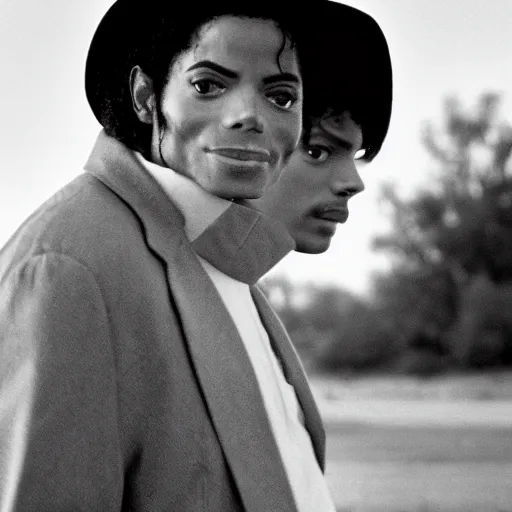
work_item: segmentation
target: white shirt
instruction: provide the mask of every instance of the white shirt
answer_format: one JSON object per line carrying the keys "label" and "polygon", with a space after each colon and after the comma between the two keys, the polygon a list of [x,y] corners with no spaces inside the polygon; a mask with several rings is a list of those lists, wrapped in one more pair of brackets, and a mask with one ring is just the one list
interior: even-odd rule
{"label": "white shirt", "polygon": [[[304,425],[302,413],[294,389],[286,380],[280,365],[272,349],[268,335],[262,323],[251,295],[249,285],[234,279],[219,270],[199,256],[197,257],[213,282],[237,328],[255,372],[269,421],[286,470],[299,512],[336,512],[325,478],[318,464],[310,437]],[[230,201],[215,196],[207,192],[190,179],[181,175],[170,169],[159,166],[145,160],[141,155],[136,154],[141,163],[154,177],[183,215],[185,220],[185,232],[191,243],[231,205]]]}

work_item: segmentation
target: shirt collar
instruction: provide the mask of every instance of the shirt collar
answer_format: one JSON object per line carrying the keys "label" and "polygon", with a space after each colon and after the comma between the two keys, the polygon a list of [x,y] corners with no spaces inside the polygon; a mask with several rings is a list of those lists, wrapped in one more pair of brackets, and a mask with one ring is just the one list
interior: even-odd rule
{"label": "shirt collar", "polygon": [[146,170],[150,173],[163,189],[183,215],[185,220],[185,231],[189,240],[193,241],[209,226],[230,207],[232,203],[227,200],[214,195],[206,191],[191,179],[169,168],[158,165],[147,160],[139,153],[136,152],[136,157]]}

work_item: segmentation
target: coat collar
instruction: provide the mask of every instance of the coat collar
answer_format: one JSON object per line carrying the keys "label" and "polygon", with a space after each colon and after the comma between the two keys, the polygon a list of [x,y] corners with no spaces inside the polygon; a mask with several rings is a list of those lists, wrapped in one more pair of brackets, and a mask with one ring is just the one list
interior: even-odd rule
{"label": "coat collar", "polygon": [[259,212],[240,204],[234,203],[214,221],[192,244],[193,249],[203,258],[219,270],[239,281],[253,285],[295,247],[294,242],[283,225],[271,220]]}

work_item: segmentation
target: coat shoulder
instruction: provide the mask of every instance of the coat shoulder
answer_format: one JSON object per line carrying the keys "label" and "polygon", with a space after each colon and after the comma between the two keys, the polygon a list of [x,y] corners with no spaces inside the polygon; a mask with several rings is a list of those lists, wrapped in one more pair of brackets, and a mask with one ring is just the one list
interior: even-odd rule
{"label": "coat shoulder", "polygon": [[143,230],[137,217],[126,203],[104,184],[86,171],[57,192],[32,213],[20,226],[0,251],[0,279],[16,267],[41,254],[54,253],[65,255],[94,270],[103,264],[109,264],[133,251],[135,247],[144,243]]}

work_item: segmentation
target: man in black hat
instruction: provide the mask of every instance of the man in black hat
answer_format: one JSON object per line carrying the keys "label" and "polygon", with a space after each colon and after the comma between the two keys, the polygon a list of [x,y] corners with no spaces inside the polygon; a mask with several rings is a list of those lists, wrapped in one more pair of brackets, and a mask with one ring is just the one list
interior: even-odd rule
{"label": "man in black hat", "polygon": [[193,11],[178,13],[169,2],[118,0],[104,17],[91,43],[86,72],[86,93],[93,111],[104,128],[83,173],[37,210],[14,235],[0,253],[0,508],[4,511],[83,510],[92,511],[234,511],[334,512],[324,476],[325,436],[320,416],[300,362],[282,326],[254,283],[294,246],[285,228],[238,201],[259,196],[275,179],[299,142],[302,126],[303,75],[300,68],[301,14],[295,1],[281,0],[195,2]]}
{"label": "man in black hat", "polygon": [[277,182],[259,199],[251,203],[263,212],[285,223],[295,242],[297,252],[316,254],[327,250],[338,225],[348,219],[348,199],[365,189],[356,166],[356,159],[369,163],[379,152],[386,135],[390,121],[392,102],[392,70],[387,42],[377,22],[370,16],[349,6],[330,1],[318,7],[317,15],[323,8],[322,32],[310,41],[309,51],[310,81],[304,110],[308,118],[301,142]]}

